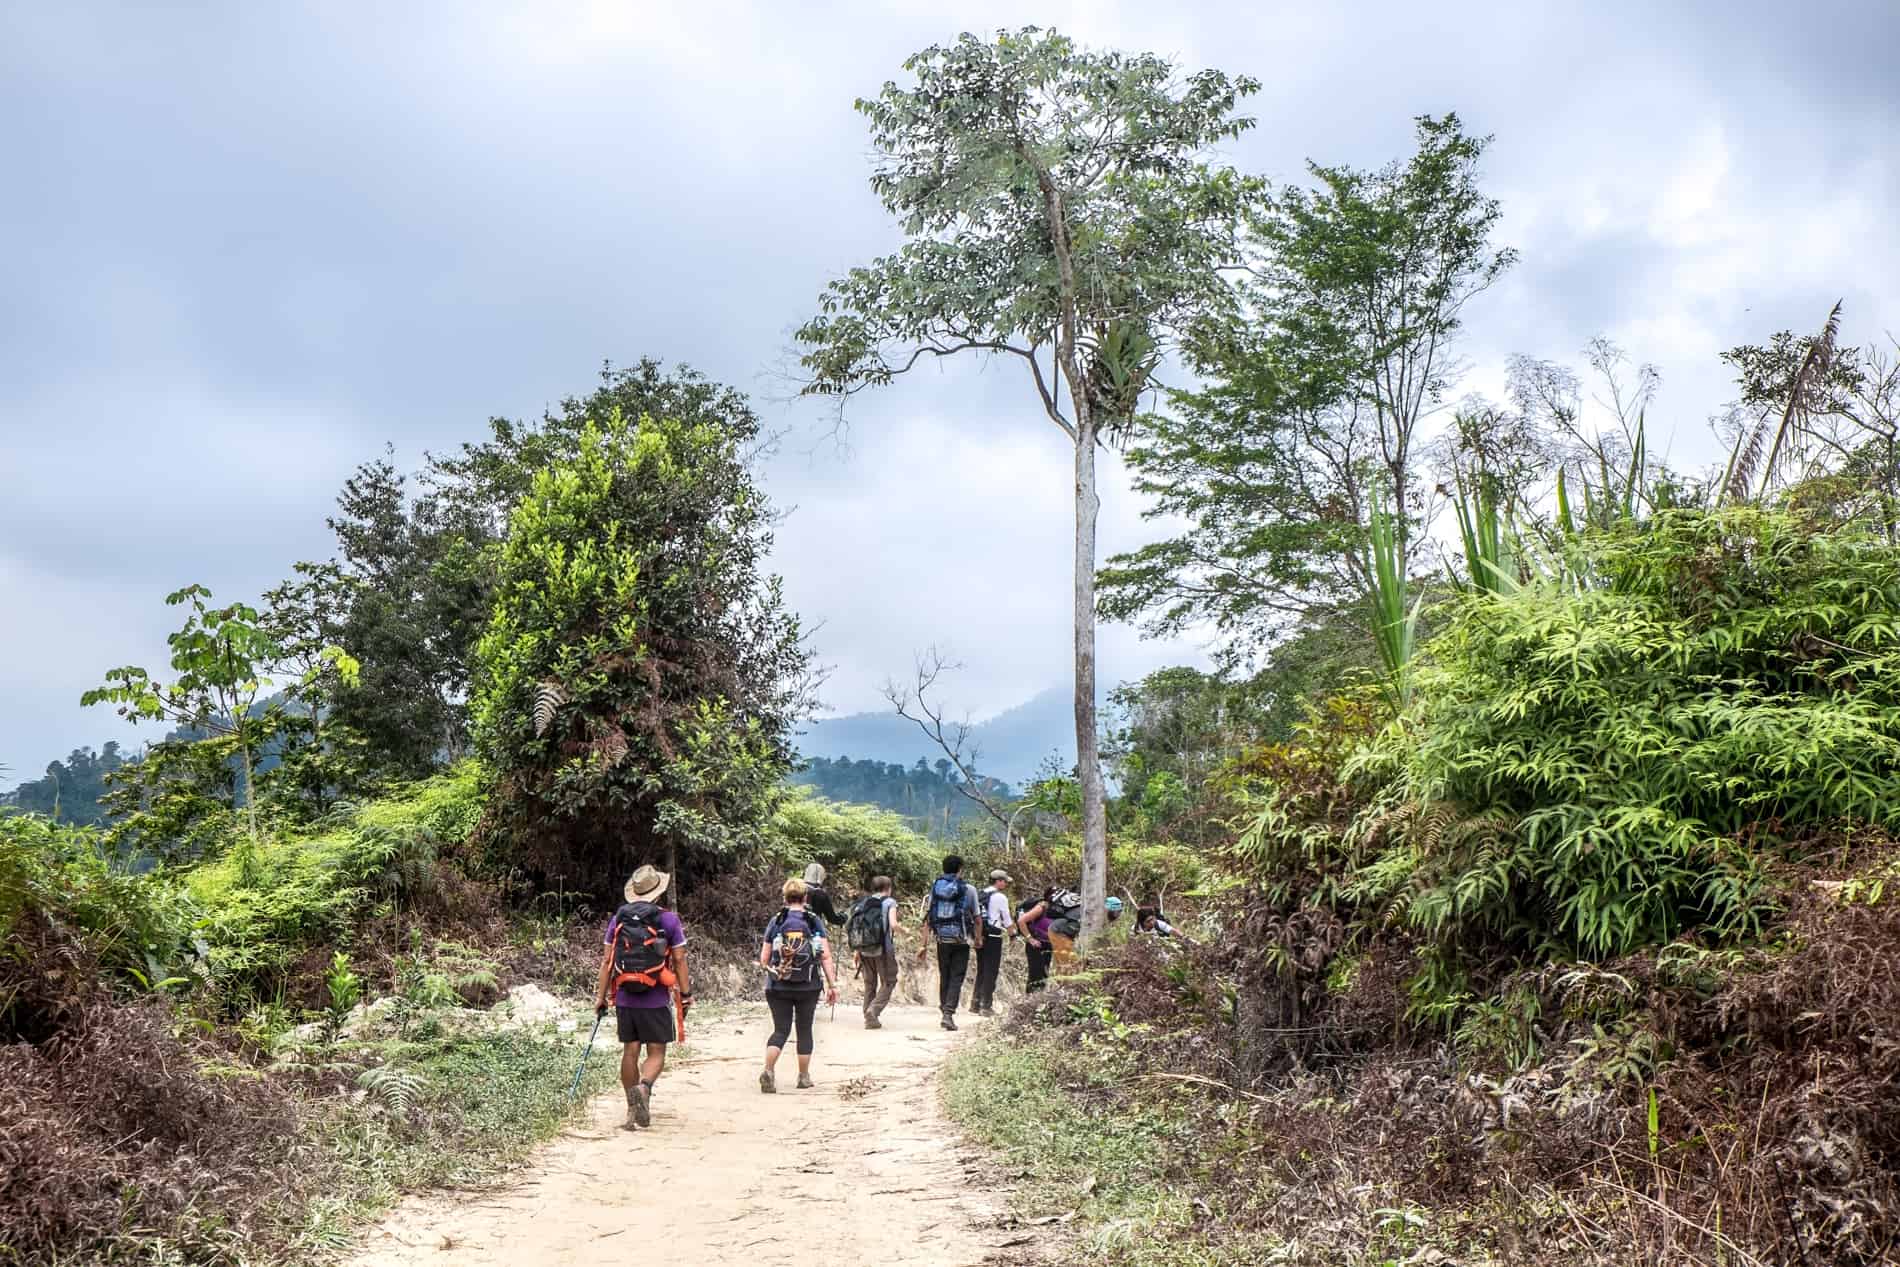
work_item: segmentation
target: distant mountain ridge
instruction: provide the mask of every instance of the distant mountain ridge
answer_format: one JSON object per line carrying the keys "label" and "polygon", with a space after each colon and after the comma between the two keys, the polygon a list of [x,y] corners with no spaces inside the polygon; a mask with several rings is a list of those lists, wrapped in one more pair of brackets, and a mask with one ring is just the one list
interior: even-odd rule
{"label": "distant mountain ridge", "polygon": [[[1045,758],[1054,755],[1065,771],[1075,762],[1074,719],[1071,692],[1065,687],[1053,687],[971,728],[970,743],[978,752],[974,770],[1020,787],[1030,781]],[[920,757],[933,764],[942,754],[913,722],[889,711],[860,713],[808,722],[793,742],[800,753],[810,757],[872,759],[909,766]]]}

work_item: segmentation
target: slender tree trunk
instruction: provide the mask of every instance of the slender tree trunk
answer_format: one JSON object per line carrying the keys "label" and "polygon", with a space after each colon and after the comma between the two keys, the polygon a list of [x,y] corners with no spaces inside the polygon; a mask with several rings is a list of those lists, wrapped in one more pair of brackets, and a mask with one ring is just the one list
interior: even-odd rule
{"label": "slender tree trunk", "polygon": [[1096,667],[1095,566],[1097,521],[1100,501],[1096,486],[1094,424],[1089,411],[1078,410],[1075,450],[1074,663],[1074,706],[1083,833],[1081,892],[1083,907],[1081,944],[1085,946],[1106,926],[1107,858],[1105,794],[1099,759],[1096,711]]}
{"label": "slender tree trunk", "polygon": [[1048,171],[1031,160],[1025,146],[1018,150],[1034,166],[1042,193],[1059,277],[1060,296],[1056,362],[1069,384],[1074,415],[1076,533],[1074,563],[1074,703],[1083,835],[1081,889],[1083,912],[1079,946],[1085,948],[1104,927],[1107,860],[1105,797],[1098,752],[1095,693],[1095,553],[1099,503],[1095,469],[1096,427],[1094,399],[1078,360],[1077,283],[1064,201]]}
{"label": "slender tree trunk", "polygon": [[257,815],[253,779],[251,750],[248,740],[240,738],[240,742],[244,791],[249,829],[249,834],[254,842],[258,837]]}

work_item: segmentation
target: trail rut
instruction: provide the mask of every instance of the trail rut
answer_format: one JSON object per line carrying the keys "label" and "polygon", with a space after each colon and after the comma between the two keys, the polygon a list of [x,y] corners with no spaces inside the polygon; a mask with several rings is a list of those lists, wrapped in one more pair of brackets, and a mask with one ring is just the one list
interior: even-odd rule
{"label": "trail rut", "polygon": [[[689,1028],[689,1057],[668,1070],[654,1095],[652,1128],[626,1132],[624,1101],[617,1090],[590,1102],[585,1120],[533,1156],[516,1181],[492,1193],[409,1198],[366,1239],[352,1267],[558,1267],[600,1264],[650,1252],[672,1267],[710,1267],[759,1261],[774,1243],[805,1252],[861,1238],[887,1267],[973,1267],[984,1259],[978,1228],[992,1226],[1001,1198],[938,1111],[935,1074],[959,1035],[941,1031],[934,1008],[892,1006],[880,1031],[866,1031],[855,1007],[830,1022],[821,1007],[813,1072],[817,1087],[798,1092],[790,1050],[780,1063],[778,1095],[761,1095],[756,1082],[769,1020],[761,1003],[698,1019]],[[592,1059],[618,1059],[610,1044]]]}

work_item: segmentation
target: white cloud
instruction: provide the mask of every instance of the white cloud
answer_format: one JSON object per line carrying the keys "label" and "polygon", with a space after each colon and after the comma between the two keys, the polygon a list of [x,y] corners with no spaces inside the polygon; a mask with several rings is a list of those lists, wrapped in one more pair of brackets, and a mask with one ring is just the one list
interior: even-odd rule
{"label": "white cloud", "polygon": [[[325,546],[321,522],[343,472],[393,440],[403,460],[476,434],[489,414],[523,414],[587,385],[599,361],[657,354],[757,393],[770,420],[811,422],[768,373],[827,278],[890,247],[896,232],[866,188],[866,136],[852,108],[924,44],[1025,21],[1020,5],[931,3],[643,5],[441,4],[362,11],[315,5],[93,11],[69,4],[10,11],[0,38],[0,141],[10,155],[0,279],[0,454],[11,498],[0,509],[0,661],[33,665],[0,683],[0,758],[25,771],[106,727],[71,701],[105,666],[162,653],[162,593],[187,578],[248,593]],[[1663,367],[1666,387],[1652,418],[1682,456],[1706,456],[1701,424],[1728,393],[1718,351],[1784,327],[1812,327],[1843,293],[1850,339],[1900,328],[1900,168],[1890,154],[1900,100],[1887,64],[1900,22],[1886,5],[1789,27],[1785,7],[1696,3],[1554,9],[1520,5],[1134,4],[1065,0],[1034,15],[1087,41],[1160,51],[1263,79],[1258,128],[1232,148],[1237,162],[1276,178],[1297,177],[1306,156],[1369,166],[1402,153],[1414,113],[1458,109],[1472,127],[1498,133],[1489,172],[1523,265],[1469,314],[1473,384],[1494,383],[1509,352],[1571,358],[1599,331]],[[931,640],[950,641],[969,664],[959,702],[981,715],[1067,676],[1070,503],[1067,450],[1003,367],[961,368],[855,401],[851,452],[781,453],[767,481],[797,512],[782,528],[776,560],[838,669],[834,703],[870,707],[879,681]],[[1112,461],[1104,461],[1103,554],[1151,536]],[[1103,677],[1128,676],[1196,648],[1144,643],[1120,628],[1102,631]]]}

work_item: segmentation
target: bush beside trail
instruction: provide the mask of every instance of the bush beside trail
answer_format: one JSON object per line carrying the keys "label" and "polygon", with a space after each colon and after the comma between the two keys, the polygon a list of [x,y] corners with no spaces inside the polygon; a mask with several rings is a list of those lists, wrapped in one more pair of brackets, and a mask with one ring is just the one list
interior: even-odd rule
{"label": "bush beside trail", "polygon": [[[1165,1206],[1172,1260],[1142,1241],[1119,1261],[1350,1263],[1384,1260],[1529,1263],[1892,1262],[1900,1243],[1900,723],[1900,552],[1863,529],[1747,508],[1672,512],[1577,543],[1579,581],[1470,592],[1446,606],[1401,707],[1374,691],[1347,689],[1321,702],[1289,742],[1247,750],[1209,781],[1235,839],[1213,862],[1217,893],[1195,945],[1141,938],[1097,953],[1060,991],[1019,1005],[1006,1070],[1031,1062],[1110,1135],[1158,1120],[1188,1128],[1148,1133],[1148,1173],[1095,1172],[1089,1209],[1164,1177],[1194,1199]],[[1114,1262],[1114,1230],[1097,1218],[1090,1230]]]}

